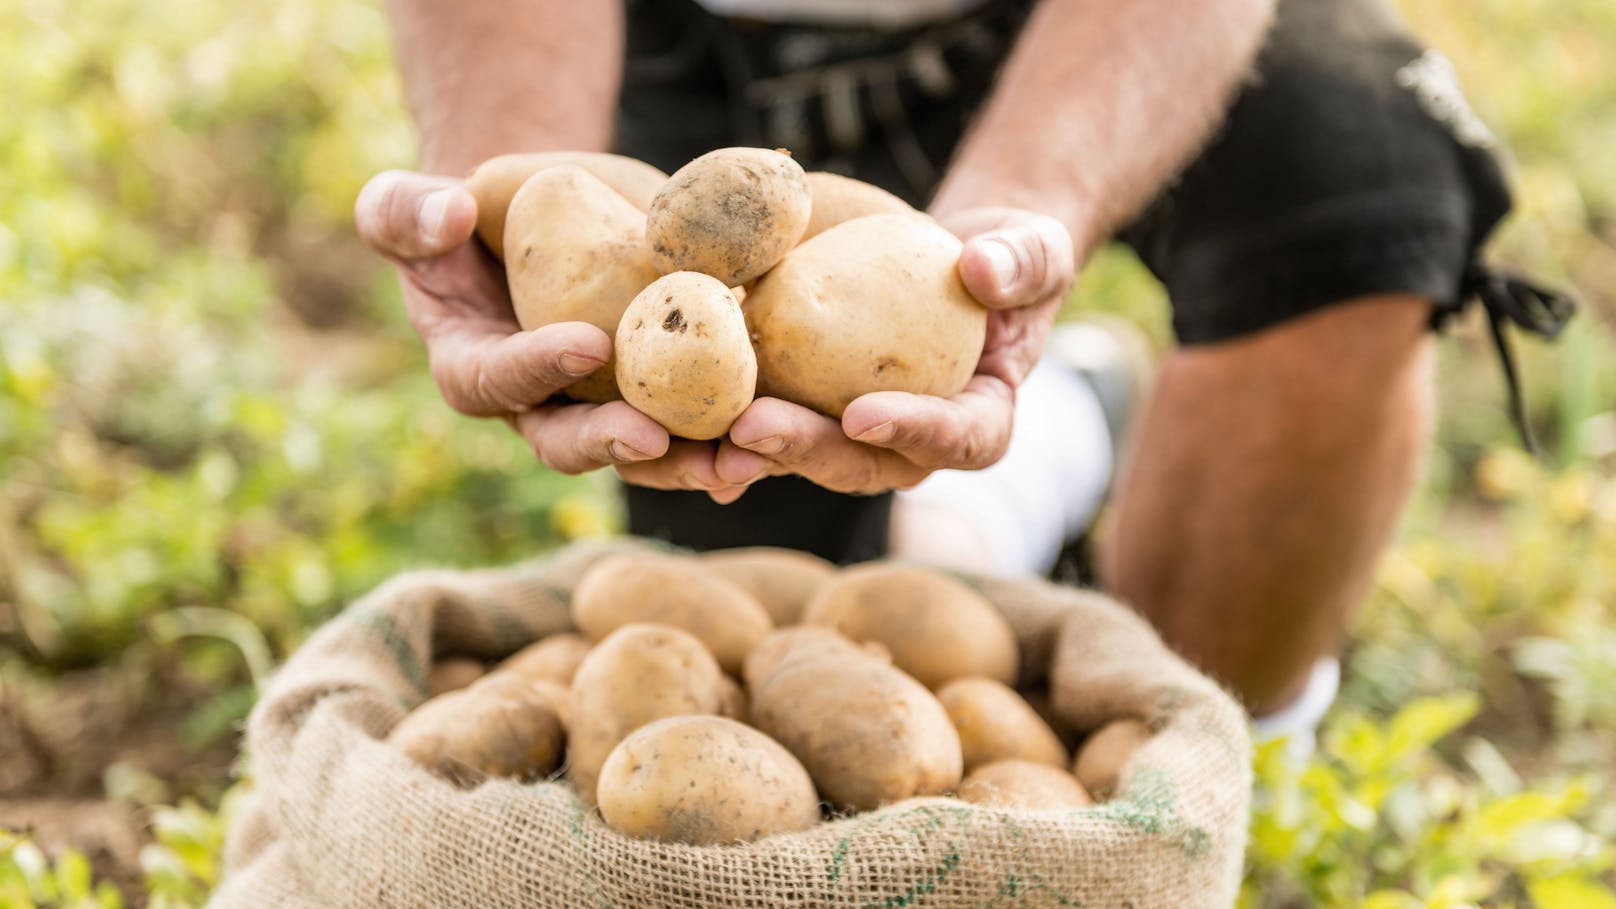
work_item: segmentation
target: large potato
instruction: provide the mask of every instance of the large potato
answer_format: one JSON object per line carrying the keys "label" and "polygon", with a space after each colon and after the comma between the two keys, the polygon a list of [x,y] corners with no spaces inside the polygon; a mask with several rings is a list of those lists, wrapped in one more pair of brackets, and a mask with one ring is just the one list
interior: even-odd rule
{"label": "large potato", "polygon": [[1124,769],[1134,753],[1153,735],[1148,724],[1136,718],[1125,718],[1112,721],[1101,727],[1086,739],[1079,750],[1072,769],[1075,776],[1089,791],[1102,800],[1111,798],[1124,782]]}
{"label": "large potato", "polygon": [[731,425],[753,400],[757,373],[757,363],[739,301],[726,286],[714,278],[695,272],[676,272],[657,279],[638,294],[625,311],[615,334],[616,382],[624,400],[677,436],[698,440],[713,440],[727,433]]}
{"label": "large potato", "polygon": [[760,680],[750,688],[752,724],[781,743],[805,765],[821,795],[841,810],[865,810],[910,797],[946,793],[959,783],[962,773],[960,740],[939,702],[923,686],[894,667],[868,655],[851,642],[833,648],[818,642],[776,661],[772,673],[755,673]]}
{"label": "large potato", "polygon": [[812,171],[805,174],[812,199],[811,217],[800,242],[804,242],[831,227],[854,218],[874,214],[919,214],[910,205],[884,189],[856,179],[829,172]]}
{"label": "large potato", "polygon": [[[594,176],[577,166],[565,165],[544,169],[527,180],[511,201],[504,238],[506,268],[513,306],[520,326],[529,330],[557,322],[584,321],[597,327],[613,337],[624,311],[637,294],[658,277],[644,240],[645,215]],[[565,390],[573,398],[600,403],[618,399],[614,365],[610,362]]]}
{"label": "large potato", "polygon": [[422,766],[461,785],[474,785],[489,776],[528,779],[546,776],[560,765],[564,740],[563,705],[556,702],[554,693],[516,677],[494,674],[466,687],[431,699],[410,712],[389,735],[389,741]]}
{"label": "large potato", "polygon": [[550,680],[569,687],[577,669],[590,648],[590,642],[580,635],[568,632],[550,635],[508,657],[498,665],[497,671],[517,674],[526,678]]}
{"label": "large potato", "polygon": [[937,692],[938,699],[947,712],[961,739],[965,773],[969,774],[977,768],[1000,760],[1019,759],[1066,769],[1071,758],[1057,735],[1016,691],[995,680],[983,678],[962,678],[945,684]]}
{"label": "large potato", "polygon": [[653,166],[635,159],[613,154],[574,151],[502,154],[479,164],[466,178],[466,187],[477,200],[478,210],[476,233],[495,256],[503,260],[505,224],[511,201],[524,182],[534,174],[551,167],[570,165],[581,167],[599,179],[642,212],[648,209],[652,198],[667,180],[667,175]]}
{"label": "large potato", "polygon": [[1083,808],[1092,804],[1093,800],[1078,780],[1063,770],[1041,763],[1012,759],[1007,759],[985,765],[969,774],[959,785],[956,795],[966,802],[999,807],[1050,810]]}
{"label": "large potato", "polygon": [[840,633],[828,628],[799,625],[775,630],[763,637],[749,652],[744,663],[743,677],[749,689],[755,688],[775,672],[786,661],[800,658],[806,655],[843,654],[851,647],[869,657],[885,664],[891,665],[890,653],[877,642],[855,643]]}
{"label": "large potato", "polygon": [[655,624],[630,624],[617,629],[588,654],[575,676],[567,706],[569,733],[567,776],[583,799],[593,801],[600,769],[613,748],[632,731],[654,720],[685,714],[717,714],[722,699],[721,670],[701,642],[681,629]]}
{"label": "large potato", "polygon": [[776,626],[795,624],[809,599],[820,586],[835,575],[836,567],[831,563],[807,552],[773,547],[744,547],[707,552],[697,557],[705,566],[751,593],[768,612]]}
{"label": "large potato", "polygon": [[733,720],[714,716],[681,716],[656,721],[634,731],[613,750],[601,770],[596,797],[605,824],[630,836],[695,845],[717,845],[749,842],[775,834],[804,830],[820,821],[820,804],[807,771],[785,748],[762,733]]}
{"label": "large potato", "polygon": [[747,653],[773,626],[766,611],[746,591],[706,570],[694,560],[655,553],[621,553],[601,559],[584,574],[575,588],[571,607],[574,625],[590,639],[598,641],[616,629],[634,622],[660,623],[683,629],[701,641],[726,671],[739,674]]}
{"label": "large potato", "polygon": [[648,211],[647,236],[656,266],[665,274],[680,271],[702,272],[732,287],[750,282],[770,268],[799,241],[809,221],[812,202],[803,169],[785,152],[758,148],[725,148],[704,154],[677,170],[657,193]]}
{"label": "large potato", "polygon": [[852,400],[868,392],[899,391],[948,397],[962,390],[978,366],[986,334],[987,312],[965,289],[957,270],[962,244],[950,232],[923,217],[880,213],[843,222],[795,248],[753,286],[744,306],[759,361],[758,394],[779,397],[839,418]]}
{"label": "large potato", "polygon": [[803,624],[827,626],[857,641],[878,640],[891,652],[893,663],[933,690],[952,679],[979,676],[1012,685],[1019,665],[1016,638],[1002,615],[986,598],[959,580],[927,568],[889,563],[872,563],[848,569],[821,587],[803,614]]}

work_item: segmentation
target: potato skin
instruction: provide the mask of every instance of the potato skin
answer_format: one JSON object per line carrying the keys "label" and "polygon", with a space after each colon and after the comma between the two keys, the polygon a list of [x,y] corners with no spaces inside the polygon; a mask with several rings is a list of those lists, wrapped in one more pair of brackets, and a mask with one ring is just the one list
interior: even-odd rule
{"label": "potato skin", "polygon": [[488,777],[540,778],[551,773],[560,765],[565,734],[561,708],[552,694],[516,677],[492,674],[465,688],[428,700],[411,712],[390,733],[388,740],[421,766],[460,785],[474,785]]}
{"label": "potato skin", "polygon": [[812,171],[805,174],[812,200],[810,220],[799,244],[842,222],[871,214],[921,214],[900,198],[884,189],[856,179],[829,172]]}
{"label": "potato skin", "polygon": [[710,275],[728,286],[747,284],[769,269],[799,241],[811,215],[811,197],[803,170],[786,152],[759,148],[723,148],[704,154],[677,170],[655,196],[648,210],[647,235],[656,265],[663,274],[688,270]]}
{"label": "potato skin", "polygon": [[428,680],[428,696],[433,698],[446,693],[466,687],[484,676],[487,668],[478,660],[460,657],[451,657],[435,662],[431,667]]}
{"label": "potato skin", "polygon": [[759,361],[758,394],[779,397],[839,419],[852,399],[877,391],[899,391],[947,397],[962,390],[978,366],[986,335],[987,311],[966,290],[957,272],[962,243],[941,226],[919,215],[876,214],[844,221],[792,250],[753,286],[744,307]]}
{"label": "potato skin", "polygon": [[985,597],[956,579],[930,569],[893,563],[869,563],[846,570],[820,588],[803,614],[802,623],[830,627],[856,641],[877,640],[889,649],[894,664],[933,690],[952,679],[979,676],[1010,684],[1016,680],[1019,658],[1015,636],[1003,616]]}
{"label": "potato skin", "polygon": [[516,674],[534,680],[550,680],[569,687],[578,667],[591,647],[590,642],[579,634],[564,632],[550,635],[516,652],[498,665],[496,671]]}
{"label": "potato skin", "polygon": [[[644,242],[644,215],[593,175],[576,166],[564,165],[544,169],[528,179],[511,201],[504,236],[507,277],[517,320],[527,330],[558,322],[583,320],[613,337],[623,313],[637,294],[658,277]],[[576,399],[600,403],[618,399],[614,365],[610,362],[565,390]]]}
{"label": "potato skin", "polygon": [[1074,776],[1099,799],[1109,799],[1116,793],[1123,782],[1123,773],[1126,764],[1137,750],[1152,736],[1149,725],[1138,718],[1125,718],[1112,721],[1101,727],[1085,740],[1079,750],[1072,769]]}
{"label": "potato skin", "polygon": [[627,402],[659,423],[673,435],[696,440],[715,439],[727,433],[731,425],[753,400],[758,366],[738,299],[720,281],[697,272],[677,272],[661,277],[638,293],[624,312],[615,334],[615,378],[620,391]]}
{"label": "potato skin", "polygon": [[828,561],[806,552],[772,547],[743,547],[702,553],[698,558],[705,566],[751,593],[768,612],[777,627],[798,623],[803,609],[817,588],[836,574],[836,567]]}
{"label": "potato skin", "polygon": [[804,830],[820,822],[820,803],[806,769],[782,746],[760,732],[734,720],[715,716],[681,716],[655,721],[634,731],[613,749],[602,768],[597,789],[598,806],[607,825],[630,836],[695,845],[717,845],[750,842],[770,835]]}
{"label": "potato skin", "polygon": [[754,672],[759,681],[751,686],[751,723],[783,745],[804,764],[821,795],[839,809],[859,811],[915,796],[945,793],[958,785],[963,771],[959,738],[942,707],[923,686],[894,667],[868,655],[850,641],[837,648],[818,641],[775,661],[771,672]]}
{"label": "potato skin", "polygon": [[503,261],[505,224],[511,200],[524,182],[535,173],[554,166],[571,165],[581,167],[599,179],[642,212],[648,209],[651,199],[667,179],[667,175],[653,166],[629,157],[605,153],[573,151],[501,154],[482,162],[467,175],[465,185],[477,201],[478,211],[476,234],[496,257]]}
{"label": "potato skin", "polygon": [[1041,763],[1012,759],[1007,759],[984,765],[968,775],[957,788],[956,797],[968,802],[998,807],[1051,810],[1083,808],[1093,804],[1093,800],[1078,780],[1064,770]]}
{"label": "potato skin", "polygon": [[961,739],[965,773],[969,774],[979,767],[1002,760],[1018,759],[1065,769],[1071,757],[1057,735],[1015,690],[995,680],[984,678],[963,678],[949,682],[938,689],[937,696],[947,712]]}
{"label": "potato skin", "polygon": [[594,801],[599,771],[613,748],[632,731],[659,718],[689,714],[717,714],[721,698],[719,666],[698,639],[675,627],[636,622],[619,628],[588,653],[576,674],[567,705],[569,728],[567,776],[585,801]]}
{"label": "potato skin", "polygon": [[584,574],[574,589],[572,608],[573,623],[588,639],[599,641],[621,626],[637,622],[659,623],[679,628],[695,636],[726,671],[739,674],[747,653],[773,626],[762,606],[742,589],[707,571],[693,560],[656,553],[620,553],[601,559]]}

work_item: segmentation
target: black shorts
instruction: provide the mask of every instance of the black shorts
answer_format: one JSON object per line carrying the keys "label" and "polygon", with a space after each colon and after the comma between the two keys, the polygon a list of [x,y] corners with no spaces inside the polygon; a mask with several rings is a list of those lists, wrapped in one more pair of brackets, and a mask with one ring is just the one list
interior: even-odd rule
{"label": "black shorts", "polygon": [[[1179,343],[1200,344],[1240,336],[1343,300],[1394,291],[1430,298],[1440,312],[1461,306],[1463,281],[1478,247],[1511,205],[1490,135],[1469,110],[1444,59],[1415,42],[1384,0],[1282,0],[1252,82],[1241,91],[1220,131],[1196,159],[1117,239],[1131,246],[1169,291]],[[884,186],[920,206],[928,201],[975,109],[985,97],[1032,4],[1018,0],[991,3],[959,20],[900,34],[719,20],[687,0],[640,0],[629,4],[629,50],[617,130],[617,149],[670,171],[707,150],[726,145],[787,146],[805,167],[838,171]],[[629,490],[630,529],[699,548],[762,544],[794,546],[843,561],[874,557],[884,551],[890,496],[854,497],[829,494],[797,478],[761,481],[733,506],[716,506],[701,493]]]}

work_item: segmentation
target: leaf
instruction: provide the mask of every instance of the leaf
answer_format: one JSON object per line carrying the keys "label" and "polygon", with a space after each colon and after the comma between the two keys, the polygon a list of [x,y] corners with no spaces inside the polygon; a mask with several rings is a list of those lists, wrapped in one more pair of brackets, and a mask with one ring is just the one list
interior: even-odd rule
{"label": "leaf", "polygon": [[1387,763],[1400,763],[1416,753],[1425,750],[1472,719],[1480,708],[1480,699],[1477,693],[1466,691],[1443,696],[1420,698],[1403,707],[1392,719],[1387,736]]}
{"label": "leaf", "polygon": [[1529,879],[1527,883],[1527,891],[1534,904],[1541,909],[1616,909],[1616,892],[1598,881],[1580,876],[1565,875],[1552,877]]}

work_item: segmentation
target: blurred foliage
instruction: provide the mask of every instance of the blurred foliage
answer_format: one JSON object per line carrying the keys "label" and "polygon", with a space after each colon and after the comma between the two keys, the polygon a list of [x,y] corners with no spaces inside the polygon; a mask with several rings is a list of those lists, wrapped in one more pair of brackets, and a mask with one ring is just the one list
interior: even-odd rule
{"label": "blurred foliage", "polygon": [[[283,656],[339,604],[405,566],[510,562],[572,537],[610,531],[618,521],[609,479],[560,477],[541,470],[508,430],[455,417],[438,401],[387,270],[353,239],[348,216],[357,189],[373,171],[409,163],[412,144],[378,7],[344,0],[188,4],[111,0],[18,0],[0,7],[0,83],[8,87],[0,138],[0,584],[0,697],[46,698],[56,682],[92,671],[120,680],[150,678],[153,699],[176,677],[208,693],[170,733],[198,750],[234,729],[268,660]],[[1347,684],[1315,758],[1298,764],[1275,745],[1261,754],[1246,905],[1615,907],[1610,878],[1616,819],[1609,772],[1616,754],[1616,365],[1610,337],[1616,282],[1616,8],[1609,0],[1403,0],[1414,25],[1452,56],[1481,113],[1514,151],[1521,205],[1494,243],[1493,257],[1576,289],[1588,309],[1556,347],[1519,340],[1532,416],[1549,456],[1542,464],[1514,449],[1496,365],[1474,319],[1460,324],[1442,346],[1442,420],[1426,483],[1352,639]],[[141,899],[172,908],[200,905],[217,878],[220,841],[241,786],[219,806],[191,801],[156,813]],[[51,858],[22,836],[0,835],[0,905],[118,907],[122,899],[71,849]],[[1160,289],[1126,254],[1107,250],[1085,275],[1074,301],[1129,316],[1165,343],[1169,329]],[[106,770],[109,789],[187,796],[122,763]]]}

